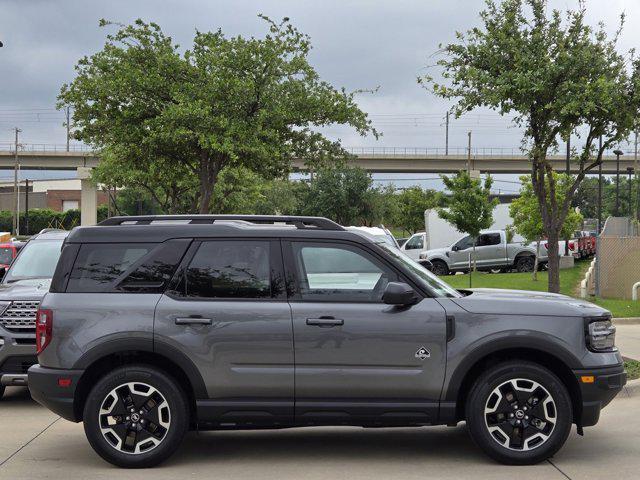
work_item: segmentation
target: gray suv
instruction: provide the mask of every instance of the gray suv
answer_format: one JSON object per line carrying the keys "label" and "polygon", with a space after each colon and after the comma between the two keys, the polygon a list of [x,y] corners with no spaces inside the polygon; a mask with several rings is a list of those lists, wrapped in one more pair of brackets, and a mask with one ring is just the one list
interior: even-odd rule
{"label": "gray suv", "polygon": [[473,440],[491,457],[508,464],[530,464],[549,458],[563,445],[574,422],[579,430],[597,423],[601,408],[609,403],[627,382],[620,354],[614,345],[615,332],[609,312],[591,304],[560,295],[500,290],[456,291],[395,249],[319,217],[204,216],[116,217],[97,226],[75,228],[65,242],[50,289],[39,309],[37,323],[38,365],[29,368],[29,389],[37,401],[68,420],[82,422],[90,444],[103,459],[122,467],[150,467],[166,459],[177,449],[187,430],[277,428],[322,425],[350,425],[368,427],[451,425],[466,421]]}
{"label": "gray suv", "polygon": [[27,368],[37,363],[35,341],[36,312],[41,300],[47,292],[59,257],[62,243],[68,232],[57,230],[43,230],[40,234],[34,235],[21,250],[5,274],[0,285],[0,398],[2,397],[6,386],[27,386]]}

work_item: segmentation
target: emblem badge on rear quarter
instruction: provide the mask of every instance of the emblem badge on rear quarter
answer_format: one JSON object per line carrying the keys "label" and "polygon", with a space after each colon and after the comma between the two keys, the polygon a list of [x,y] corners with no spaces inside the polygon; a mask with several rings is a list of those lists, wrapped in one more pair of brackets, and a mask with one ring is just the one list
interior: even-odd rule
{"label": "emblem badge on rear quarter", "polygon": [[425,360],[425,359],[430,357],[430,352],[423,346],[422,348],[421,346],[415,354],[415,357],[421,360]]}

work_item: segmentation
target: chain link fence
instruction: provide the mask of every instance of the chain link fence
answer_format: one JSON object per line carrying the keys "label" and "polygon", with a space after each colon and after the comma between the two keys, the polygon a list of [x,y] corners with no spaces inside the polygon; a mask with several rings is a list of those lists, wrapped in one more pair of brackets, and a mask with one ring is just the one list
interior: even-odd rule
{"label": "chain link fence", "polygon": [[609,217],[605,223],[602,233],[597,237],[597,250],[595,284],[595,295],[605,298],[631,299],[633,285],[640,280],[640,238],[638,224],[633,220],[627,217]]}

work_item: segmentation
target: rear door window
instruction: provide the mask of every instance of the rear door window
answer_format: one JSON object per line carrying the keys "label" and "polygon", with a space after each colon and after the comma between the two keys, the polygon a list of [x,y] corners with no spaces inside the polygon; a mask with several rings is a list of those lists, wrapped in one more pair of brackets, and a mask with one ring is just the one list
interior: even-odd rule
{"label": "rear door window", "polygon": [[182,283],[179,287],[180,293],[188,298],[221,299],[242,299],[271,298],[272,294],[270,241],[240,241],[234,240],[228,241],[216,240],[202,242],[183,275]]}

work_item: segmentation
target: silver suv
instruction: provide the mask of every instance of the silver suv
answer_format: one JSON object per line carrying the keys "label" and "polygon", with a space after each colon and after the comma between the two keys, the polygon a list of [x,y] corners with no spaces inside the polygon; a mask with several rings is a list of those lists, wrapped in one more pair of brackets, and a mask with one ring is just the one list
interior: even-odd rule
{"label": "silver suv", "polygon": [[59,257],[62,243],[68,232],[56,230],[44,230],[39,235],[34,235],[20,251],[0,283],[0,399],[6,386],[27,386],[27,369],[37,362],[36,356],[35,337],[36,312],[41,300],[47,292]]}
{"label": "silver suv", "polygon": [[38,365],[29,369],[29,387],[35,399],[66,419],[83,423],[87,438],[97,453],[109,462],[124,467],[148,467],[169,458],[188,430],[277,428],[320,425],[351,425],[369,427],[453,425],[465,420],[473,439],[489,456],[508,464],[531,464],[551,457],[564,443],[574,422],[581,429],[596,424],[600,413],[627,381],[608,310],[560,295],[495,290],[456,291],[392,247],[319,217],[200,216],[124,217],[109,219],[98,226],[75,228],[66,240],[50,289],[39,308],[37,324]]}

